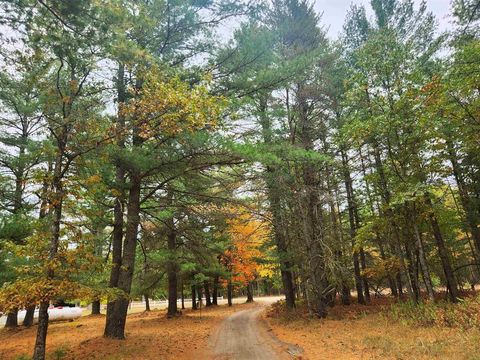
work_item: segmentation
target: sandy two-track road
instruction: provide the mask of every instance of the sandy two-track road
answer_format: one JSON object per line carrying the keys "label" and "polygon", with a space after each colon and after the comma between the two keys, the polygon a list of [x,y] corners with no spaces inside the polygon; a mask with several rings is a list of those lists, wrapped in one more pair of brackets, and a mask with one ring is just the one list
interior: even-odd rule
{"label": "sandy two-track road", "polygon": [[273,298],[264,298],[255,305],[257,306],[237,312],[225,319],[211,339],[210,343],[212,355],[212,359],[217,360],[277,360],[292,359],[292,356],[287,353],[288,345],[282,343],[273,336],[259,317],[260,313],[264,310],[267,305],[277,300]]}

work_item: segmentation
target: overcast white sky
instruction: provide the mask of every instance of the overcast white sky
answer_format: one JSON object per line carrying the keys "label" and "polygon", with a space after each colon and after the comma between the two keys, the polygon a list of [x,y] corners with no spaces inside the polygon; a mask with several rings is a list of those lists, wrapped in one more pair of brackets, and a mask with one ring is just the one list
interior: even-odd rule
{"label": "overcast white sky", "polygon": [[[322,24],[326,27],[330,27],[328,34],[330,38],[337,38],[338,34],[342,29],[346,13],[352,3],[360,4],[364,4],[369,14],[371,15],[370,8],[370,0],[314,0],[315,8],[319,14],[323,12]],[[439,30],[441,31],[449,28],[450,19],[448,17],[450,13],[450,7],[451,0],[426,0],[427,6],[428,9],[433,12],[436,17],[439,24]],[[413,0],[418,5],[421,0]]]}

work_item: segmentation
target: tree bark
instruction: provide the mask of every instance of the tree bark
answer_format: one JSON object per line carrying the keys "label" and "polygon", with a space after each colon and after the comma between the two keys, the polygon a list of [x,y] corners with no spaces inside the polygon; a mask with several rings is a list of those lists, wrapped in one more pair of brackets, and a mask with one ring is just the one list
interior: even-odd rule
{"label": "tree bark", "polygon": [[212,303],[210,291],[210,284],[208,280],[205,280],[204,283],[204,289],[206,300],[206,306],[212,306]]}
{"label": "tree bark", "polygon": [[475,207],[472,203],[472,198],[469,192],[459,163],[457,154],[452,141],[447,139],[446,141],[449,157],[451,163],[454,176],[458,189],[461,203],[465,213],[465,221],[470,231],[475,246],[476,252],[473,257],[480,258],[480,241],[479,214],[476,212]]}
{"label": "tree bark", "polygon": [[418,255],[424,281],[425,286],[429,300],[434,301],[434,293],[433,286],[426,258],[422,238],[417,225],[415,222],[413,224],[416,238],[417,240],[417,246],[419,253]]}
{"label": "tree bark", "polygon": [[18,309],[14,309],[16,310],[13,310],[7,314],[7,320],[6,318],[5,328],[14,328],[18,326]]}
{"label": "tree bark", "polygon": [[99,315],[101,312],[101,305],[100,300],[96,300],[92,302],[91,307],[91,315]]}
{"label": "tree bark", "polygon": [[[122,263],[122,255],[124,228],[125,186],[125,170],[121,164],[116,164],[116,178],[117,194],[114,205],[114,220],[112,236],[112,265],[110,274],[109,285],[110,288],[118,288],[119,275]],[[125,148],[125,134],[123,133],[125,128],[125,119],[120,109],[126,100],[126,96],[124,76],[124,72],[125,68],[123,63],[119,63],[117,74],[117,99],[119,110],[117,117],[117,125],[118,129],[116,143],[121,148]],[[106,322],[111,328],[113,325],[116,299],[109,299],[107,305]],[[113,329],[105,330],[105,334],[113,333]]]}
{"label": "tree bark", "polygon": [[145,305],[145,311],[149,312],[150,310],[151,312],[150,304],[150,300],[148,294],[146,294],[144,295]]}
{"label": "tree bark", "polygon": [[176,233],[174,220],[173,215],[169,220],[169,233],[167,237],[168,245],[169,256],[168,271],[168,309],[167,316],[171,317],[177,315],[178,311],[177,301],[178,291],[178,268],[176,258]]}
{"label": "tree bark", "polygon": [[[272,220],[274,240],[279,257],[281,274],[283,289],[285,295],[287,308],[292,310],[295,306],[295,292],[294,281],[292,273],[292,266],[289,254],[287,241],[285,236],[284,223],[282,217],[282,210],[279,186],[275,175],[277,171],[275,167],[271,166],[267,166],[265,177],[268,191],[267,195],[270,205],[270,210],[272,214]],[[271,144],[272,140],[272,135],[271,122],[267,113],[267,102],[266,97],[261,99],[259,109],[263,139],[265,144]]]}
{"label": "tree bark", "polygon": [[249,303],[254,301],[253,297],[252,284],[253,283],[249,282],[246,287],[247,297],[247,298],[246,302]]}
{"label": "tree bark", "polygon": [[33,324],[34,319],[34,315],[36,307],[37,306],[34,305],[27,307],[25,317],[23,321],[23,326],[28,327],[32,326]]}
{"label": "tree bark", "polygon": [[232,306],[233,304],[233,286],[230,280],[229,279],[227,286],[227,292],[228,306]]}
{"label": "tree bark", "polygon": [[458,293],[458,287],[450,261],[449,256],[449,251],[446,246],[438,221],[433,211],[433,205],[429,195],[425,193],[425,199],[426,203],[430,210],[428,216],[433,233],[434,237],[436,241],[438,252],[442,265],[447,285],[449,296],[451,301],[455,303],[458,301],[459,294]]}
{"label": "tree bark", "polygon": [[354,241],[356,234],[357,230],[357,226],[355,216],[355,209],[356,205],[354,201],[353,186],[348,163],[348,158],[345,150],[342,150],[341,152],[345,187],[347,196],[347,202],[349,218],[350,230],[350,236],[352,245],[353,253],[353,259],[354,271],[355,283],[357,294],[357,300],[359,304],[366,304],[364,294],[363,285],[360,267],[359,252],[355,249],[354,245],[355,245]]}
{"label": "tree bark", "polygon": [[[63,163],[67,142],[66,140],[68,135],[66,126],[63,126],[57,138],[57,148],[58,152],[55,159],[55,165],[53,169],[51,202],[52,206],[51,211],[52,216],[49,254],[48,255],[49,260],[53,260],[57,254],[59,245],[63,205],[64,195],[63,180],[63,176],[67,169],[63,168]],[[46,350],[46,340],[48,329],[48,313],[49,301],[44,301],[40,303],[39,314],[39,320],[35,345],[34,350],[33,359],[36,360],[44,359]],[[54,278],[54,270],[51,266],[46,269],[46,279],[49,281]]]}
{"label": "tree bark", "polygon": [[184,310],[185,308],[185,299],[184,286],[184,282],[182,277],[181,284],[181,309]]}
{"label": "tree bark", "polygon": [[49,302],[40,302],[39,315],[39,319],[37,332],[35,345],[32,360],[45,360],[46,341],[48,326],[49,316],[48,314]]}
{"label": "tree bark", "polygon": [[125,339],[125,327],[129,301],[128,296],[130,293],[133,277],[137,240],[138,228],[140,220],[140,207],[141,177],[136,173],[130,175],[131,179],[127,210],[127,222],[125,234],[125,239],[123,249],[122,264],[119,275],[118,284],[118,288],[124,293],[114,303],[111,316],[107,318],[104,334],[104,336],[112,338],[121,339]]}
{"label": "tree bark", "polygon": [[193,285],[191,287],[191,292],[192,306],[192,310],[197,310],[197,306],[196,291],[196,287],[197,286]]}
{"label": "tree bark", "polygon": [[219,281],[219,277],[217,274],[214,278],[213,284],[212,299],[212,305],[218,305],[218,293]]}

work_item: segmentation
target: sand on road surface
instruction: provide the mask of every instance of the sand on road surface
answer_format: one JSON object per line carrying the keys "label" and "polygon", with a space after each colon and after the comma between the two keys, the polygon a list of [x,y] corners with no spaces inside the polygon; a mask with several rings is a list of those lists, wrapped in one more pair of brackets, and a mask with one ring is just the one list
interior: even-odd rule
{"label": "sand on road surface", "polygon": [[268,302],[259,302],[255,307],[240,311],[231,315],[224,320],[214,335],[211,339],[210,344],[213,354],[212,358],[216,360],[275,360],[292,359],[286,352],[284,344],[274,338],[269,332],[266,326],[259,317],[260,313],[264,310]]}

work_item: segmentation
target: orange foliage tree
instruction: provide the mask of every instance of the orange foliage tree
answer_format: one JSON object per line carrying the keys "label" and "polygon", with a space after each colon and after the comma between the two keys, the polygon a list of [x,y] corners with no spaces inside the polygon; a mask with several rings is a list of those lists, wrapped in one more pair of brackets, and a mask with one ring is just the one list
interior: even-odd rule
{"label": "orange foliage tree", "polygon": [[261,247],[265,242],[269,235],[269,229],[266,223],[261,221],[257,218],[245,211],[242,211],[227,221],[227,230],[232,242],[232,246],[226,250],[224,256],[227,267],[232,275],[231,281],[236,284],[246,285],[256,278],[262,266],[258,261],[262,256],[262,252]]}

